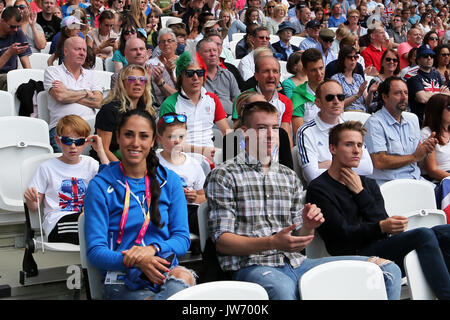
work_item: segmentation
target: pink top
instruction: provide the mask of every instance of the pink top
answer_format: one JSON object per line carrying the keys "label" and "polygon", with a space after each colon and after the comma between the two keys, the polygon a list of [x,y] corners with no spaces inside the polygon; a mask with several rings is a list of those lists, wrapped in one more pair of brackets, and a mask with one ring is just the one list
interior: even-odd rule
{"label": "pink top", "polygon": [[33,1],[29,3],[32,10],[37,13],[42,11],[41,7],[40,9],[39,7],[35,1]]}

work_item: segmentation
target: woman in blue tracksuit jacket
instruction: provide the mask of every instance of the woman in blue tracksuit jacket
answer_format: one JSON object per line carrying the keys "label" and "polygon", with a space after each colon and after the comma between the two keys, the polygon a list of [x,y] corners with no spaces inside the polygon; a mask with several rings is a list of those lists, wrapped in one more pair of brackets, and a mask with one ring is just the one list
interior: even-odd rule
{"label": "woman in blue tracksuit jacket", "polygon": [[[160,165],[153,148],[156,132],[156,123],[148,111],[132,110],[124,114],[118,128],[118,140],[122,157],[122,162],[113,162],[103,168],[89,184],[85,199],[85,235],[87,247],[87,256],[90,262],[102,271],[105,277],[105,283],[103,291],[103,299],[166,299],[171,295],[195,283],[192,272],[178,265],[177,257],[185,254],[189,248],[190,244],[186,202],[180,178],[172,171]],[[129,187],[129,206],[126,205],[127,183]],[[173,253],[175,254],[171,266],[169,262]],[[151,197],[150,211],[147,201]],[[127,215],[124,208],[129,207]],[[149,223],[146,228],[146,216]]]}

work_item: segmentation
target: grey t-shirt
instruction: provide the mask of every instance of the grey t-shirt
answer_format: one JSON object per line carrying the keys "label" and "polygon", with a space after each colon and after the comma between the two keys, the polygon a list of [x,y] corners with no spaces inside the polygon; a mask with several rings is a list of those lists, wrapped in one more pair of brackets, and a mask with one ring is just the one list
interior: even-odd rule
{"label": "grey t-shirt", "polygon": [[[41,52],[35,47],[34,38],[34,37],[32,29],[30,25],[28,25],[26,36],[27,39],[32,52],[34,53]],[[45,35],[43,28],[37,23],[35,25],[38,31],[39,32]]]}

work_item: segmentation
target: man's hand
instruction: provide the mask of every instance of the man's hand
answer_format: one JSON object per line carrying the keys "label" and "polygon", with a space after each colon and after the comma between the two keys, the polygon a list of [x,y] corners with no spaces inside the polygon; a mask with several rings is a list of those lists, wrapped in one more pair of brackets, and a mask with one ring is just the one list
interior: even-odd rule
{"label": "man's hand", "polygon": [[320,226],[325,220],[322,213],[320,208],[319,208],[314,204],[307,203],[304,207],[303,209],[302,216],[303,222],[302,229],[305,228],[309,230],[313,230]]}
{"label": "man's hand", "polygon": [[195,201],[197,198],[197,191],[195,190],[191,190],[187,188],[183,188],[187,202],[190,203],[195,203]]}
{"label": "man's hand", "polygon": [[291,234],[296,228],[298,224],[294,224],[290,226],[283,229],[277,233],[271,236],[272,246],[273,248],[281,251],[290,252],[298,252],[304,249],[308,245],[313,241],[314,235],[302,236],[294,236]]}
{"label": "man's hand", "polygon": [[435,147],[438,142],[439,141],[435,138],[436,134],[435,132],[432,132],[428,139],[423,142],[419,142],[419,143],[413,155],[417,162],[418,162],[424,159],[427,155],[435,150]]}
{"label": "man's hand", "polygon": [[380,228],[383,233],[394,234],[402,233],[406,230],[408,223],[408,219],[407,217],[399,216],[393,216],[379,222]]}
{"label": "man's hand", "polygon": [[28,47],[28,45],[24,46],[20,46],[20,43],[14,43],[6,50],[5,54],[8,54],[10,57],[15,55],[19,55],[25,52]]}
{"label": "man's hand", "polygon": [[341,175],[342,181],[349,190],[355,194],[359,194],[363,189],[362,183],[359,175],[354,172],[351,168],[341,168]]}

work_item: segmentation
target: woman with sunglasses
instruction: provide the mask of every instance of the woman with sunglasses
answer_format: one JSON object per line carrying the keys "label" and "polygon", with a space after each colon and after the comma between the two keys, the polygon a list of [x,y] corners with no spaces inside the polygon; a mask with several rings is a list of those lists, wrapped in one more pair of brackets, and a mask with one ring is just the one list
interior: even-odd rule
{"label": "woman with sunglasses", "polygon": [[90,182],[85,199],[85,234],[87,249],[87,257],[92,264],[99,269],[105,280],[116,278],[120,274],[123,280],[110,284],[106,280],[103,289],[103,299],[114,300],[137,300],[152,299],[157,300],[166,299],[175,293],[195,284],[195,280],[192,272],[179,265],[178,258],[186,253],[190,244],[186,199],[183,190],[181,180],[176,173],[161,166],[155,152],[155,143],[157,127],[153,116],[144,110],[134,109],[128,111],[121,116],[117,129],[117,140],[122,156],[121,161],[110,163]]}
{"label": "woman with sunglasses", "polygon": [[421,17],[419,22],[418,25],[422,30],[424,34],[428,33],[432,28],[432,15],[430,11],[427,11],[423,14],[421,14]]}
{"label": "woman with sunglasses", "polygon": [[398,75],[400,71],[399,60],[398,54],[396,50],[392,49],[387,49],[383,54],[381,60],[381,64],[380,73],[371,80],[368,86],[367,107],[367,111],[372,114],[382,108],[383,102],[378,93],[378,85],[385,80],[390,77]]}
{"label": "woman with sunglasses", "polygon": [[26,36],[30,47],[33,52],[40,52],[40,50],[44,49],[47,43],[44,31],[41,26],[37,22],[37,13],[31,10],[29,3],[25,0],[16,0],[14,6],[20,11],[22,18],[19,24],[23,32]]}
{"label": "woman with sunglasses", "polygon": [[[102,106],[96,117],[95,126],[96,132],[102,139],[105,152],[110,161],[118,161],[121,157],[118,144],[116,138],[117,121],[121,114],[123,114],[128,110],[136,109],[145,110],[155,116],[155,112],[152,106],[151,91],[149,82],[149,78],[145,68],[137,65],[130,65],[120,71],[114,88],[102,102]],[[91,152],[91,156],[96,158],[95,152]]]}
{"label": "woman with sunglasses", "polygon": [[433,132],[437,133],[435,137],[438,141],[435,150],[429,154],[423,161],[424,168],[427,176],[432,180],[438,183],[443,179],[450,176],[450,96],[443,94],[434,94],[428,101],[425,107],[425,112],[423,125],[421,132],[422,141],[426,140]]}
{"label": "woman with sunglasses", "polygon": [[433,49],[436,54],[433,64],[436,69],[440,74],[444,82],[447,86],[450,79],[450,45],[448,44],[444,44],[438,46]]}
{"label": "woman with sunglasses", "polygon": [[114,63],[114,71],[119,72],[120,70],[128,65],[128,63],[124,55],[125,46],[127,41],[132,38],[137,38],[137,31],[134,25],[130,22],[126,22],[122,25],[122,29],[119,42],[119,47],[114,53],[112,59]]}
{"label": "woman with sunglasses", "polygon": [[422,44],[428,44],[432,50],[433,49],[439,44],[439,37],[436,31],[434,30],[432,30],[427,33],[424,36]]}
{"label": "woman with sunglasses", "polygon": [[356,72],[357,61],[359,57],[355,48],[348,46],[344,46],[340,49],[337,61],[337,74],[333,75],[331,79],[337,80],[342,86],[345,97],[344,106],[344,111],[355,111],[366,112],[365,102],[367,95],[366,89],[367,83],[361,75]]}
{"label": "woman with sunglasses", "polygon": [[111,9],[117,12],[123,12],[124,8],[125,2],[124,0],[108,0],[108,5],[110,10]]}
{"label": "woman with sunglasses", "polygon": [[200,153],[213,160],[215,150],[213,140],[214,134],[213,127],[215,123],[222,135],[225,135],[227,129],[230,129],[226,118],[227,116],[219,99],[214,93],[207,92],[203,87],[206,75],[206,67],[200,57],[196,59],[191,56],[189,52],[185,51],[176,62],[176,87],[178,91],[165,99],[160,108],[160,116],[173,112],[187,115],[187,134],[185,151],[190,152]]}

